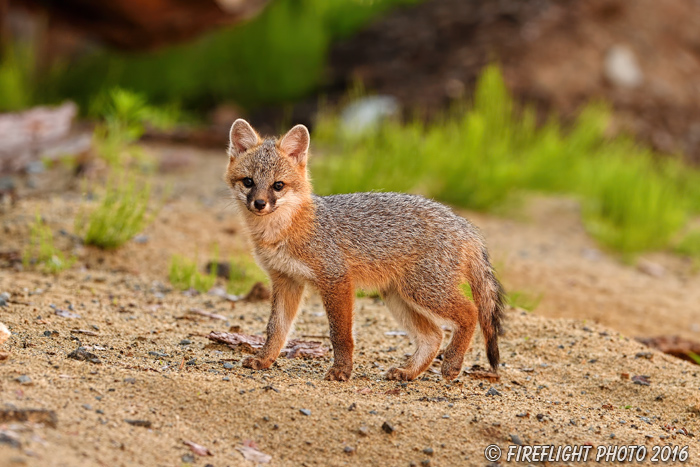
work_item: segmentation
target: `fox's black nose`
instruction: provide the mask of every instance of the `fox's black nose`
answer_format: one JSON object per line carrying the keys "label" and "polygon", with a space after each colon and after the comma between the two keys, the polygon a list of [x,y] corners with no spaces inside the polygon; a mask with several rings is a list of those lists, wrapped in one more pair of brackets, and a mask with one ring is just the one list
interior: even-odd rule
{"label": "fox's black nose", "polygon": [[254,206],[257,210],[261,210],[265,208],[266,204],[267,204],[265,200],[259,199],[258,199],[253,202]]}

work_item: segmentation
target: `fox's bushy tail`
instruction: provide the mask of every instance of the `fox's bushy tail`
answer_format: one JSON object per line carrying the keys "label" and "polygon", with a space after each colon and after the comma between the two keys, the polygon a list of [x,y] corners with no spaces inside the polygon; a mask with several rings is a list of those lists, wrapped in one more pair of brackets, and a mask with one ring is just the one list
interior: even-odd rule
{"label": "fox's bushy tail", "polygon": [[484,248],[477,268],[473,268],[470,272],[471,279],[470,284],[475,303],[478,308],[478,319],[484,337],[486,348],[486,353],[492,370],[497,371],[500,358],[498,343],[498,336],[502,334],[502,324],[506,302],[506,294],[501,284],[496,277],[495,272],[490,262],[488,254]]}

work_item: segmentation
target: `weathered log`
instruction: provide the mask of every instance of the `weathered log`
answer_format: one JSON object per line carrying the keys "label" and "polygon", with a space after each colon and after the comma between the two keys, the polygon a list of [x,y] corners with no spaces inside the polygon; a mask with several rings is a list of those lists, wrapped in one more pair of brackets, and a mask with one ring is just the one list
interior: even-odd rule
{"label": "weathered log", "polygon": [[91,144],[91,134],[71,133],[72,123],[77,113],[77,106],[71,102],[67,102],[58,107],[38,107],[19,113],[10,113],[0,114],[0,175],[24,171],[33,162],[47,158],[52,159],[65,155],[77,155],[83,153],[89,149]]}

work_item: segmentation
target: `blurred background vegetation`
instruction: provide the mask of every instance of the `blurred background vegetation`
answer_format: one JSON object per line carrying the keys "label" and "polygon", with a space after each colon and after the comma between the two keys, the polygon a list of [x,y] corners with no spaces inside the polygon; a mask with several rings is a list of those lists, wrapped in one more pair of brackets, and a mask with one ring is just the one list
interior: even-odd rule
{"label": "blurred background vegetation", "polygon": [[[317,190],[323,194],[368,190],[415,191],[459,207],[508,215],[520,206],[527,193],[551,193],[578,198],[585,228],[601,245],[629,260],[644,251],[667,249],[696,258],[700,255],[697,229],[692,228],[700,210],[700,176],[695,163],[700,143],[700,99],[673,94],[689,86],[683,79],[700,61],[667,78],[666,92],[652,69],[657,56],[668,55],[660,46],[641,59],[643,50],[613,41],[581,51],[580,57],[597,56],[600,61],[569,72],[551,57],[539,66],[530,49],[544,50],[563,29],[547,28],[540,18],[555,11],[560,24],[604,23],[603,16],[625,24],[625,10],[640,7],[628,5],[605,9],[571,1],[567,12],[536,2],[473,2],[468,5],[450,0],[283,0],[234,2],[246,11],[226,10],[230,2],[201,2],[221,17],[179,33],[182,23],[168,23],[159,37],[157,19],[132,20],[127,11],[95,4],[85,11],[53,2],[4,2],[0,68],[0,111],[16,111],[69,100],[77,103],[80,116],[92,125],[95,151],[113,170],[101,202],[75,228],[87,243],[113,249],[127,241],[149,223],[150,188],[137,189],[132,180],[147,177],[152,168],[138,146],[142,136],[171,135],[175,127],[186,143],[194,128],[203,128],[213,146],[225,147],[228,126],[234,117],[245,116],[264,130],[276,131],[298,120],[311,126],[316,153],[312,167]],[[85,19],[98,23],[117,11],[130,21],[121,29],[98,32]],[[674,125],[670,115],[687,115],[690,122]],[[658,26],[650,23],[643,33],[653,37]],[[578,75],[595,76],[583,82]]]}
{"label": "blurred background vegetation", "polygon": [[179,105],[192,112],[202,112],[228,100],[250,110],[263,105],[278,105],[293,102],[314,92],[321,84],[328,51],[332,42],[346,37],[391,7],[415,3],[419,0],[339,0],[330,2],[323,0],[275,0],[257,16],[234,27],[215,30],[191,41],[144,52],[128,52],[98,47],[87,51],[77,59],[59,58],[40,73],[37,68],[37,43],[32,39],[7,45],[0,70],[0,110],[15,110],[39,103],[56,103],[68,98],[75,101],[83,111],[89,111],[95,98],[116,87],[127,89],[145,95],[152,104]]}

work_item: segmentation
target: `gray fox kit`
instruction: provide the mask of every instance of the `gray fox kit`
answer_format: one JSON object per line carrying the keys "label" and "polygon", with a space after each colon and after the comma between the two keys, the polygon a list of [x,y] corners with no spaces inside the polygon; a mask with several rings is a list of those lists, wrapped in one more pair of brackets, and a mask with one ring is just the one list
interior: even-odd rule
{"label": "gray fox kit", "polygon": [[[255,356],[244,360],[243,367],[262,369],[272,366],[284,344],[298,310],[305,284],[318,288],[329,320],[334,361],[325,379],[343,381],[350,379],[353,362],[353,311],[356,286],[377,289],[394,316],[412,337],[417,350],[403,365],[389,370],[386,376],[391,380],[413,380],[430,366],[439,351],[443,338],[441,323],[446,323],[453,328],[453,336],[443,355],[442,374],[448,380],[458,378],[478,320],[485,338],[487,354],[492,369],[496,372],[499,361],[498,339],[504,307],[504,293],[491,265],[484,243],[474,226],[445,206],[419,196],[394,193],[359,193],[321,197],[314,195],[307,172],[307,161],[310,137],[306,127],[298,124],[280,139],[262,138],[245,120],[239,119],[232,124],[226,180],[252,241],[256,260],[268,273],[272,282],[271,310],[265,346]],[[461,286],[467,282],[472,289],[473,302],[464,296]]]}

